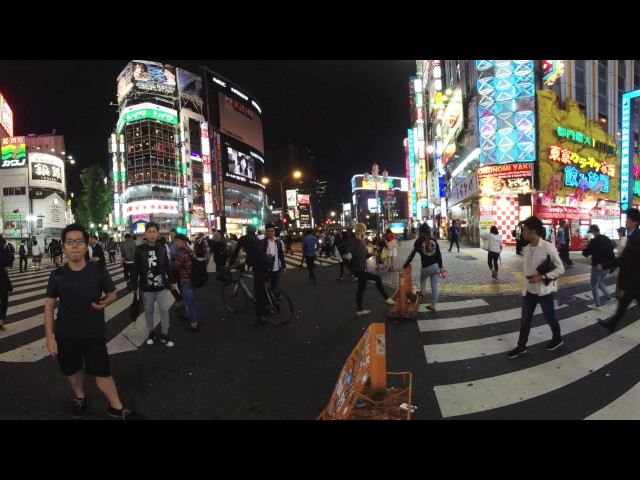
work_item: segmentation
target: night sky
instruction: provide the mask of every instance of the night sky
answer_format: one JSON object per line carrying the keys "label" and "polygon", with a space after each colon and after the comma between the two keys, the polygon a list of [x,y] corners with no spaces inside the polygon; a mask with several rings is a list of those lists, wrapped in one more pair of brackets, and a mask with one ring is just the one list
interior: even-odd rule
{"label": "night sky", "polygon": [[[410,124],[408,78],[415,73],[415,62],[408,60],[360,60],[356,61],[300,60],[251,61],[247,60],[172,60],[153,58],[140,58],[170,64],[198,73],[200,65],[204,65],[252,93],[261,104],[265,138],[265,149],[291,141],[312,151],[316,160],[324,164],[324,170],[331,172],[330,180],[336,193],[350,194],[350,176],[370,169],[374,161],[395,176],[403,176],[405,168],[402,141]],[[80,192],[79,171],[94,162],[108,168],[107,140],[117,122],[117,107],[109,104],[116,101],[116,77],[130,59],[121,60],[77,61],[0,61],[0,90],[14,111],[14,135],[56,133],[65,135],[66,155],[73,155],[77,162],[68,172],[68,190]],[[269,172],[268,156],[265,170]]]}

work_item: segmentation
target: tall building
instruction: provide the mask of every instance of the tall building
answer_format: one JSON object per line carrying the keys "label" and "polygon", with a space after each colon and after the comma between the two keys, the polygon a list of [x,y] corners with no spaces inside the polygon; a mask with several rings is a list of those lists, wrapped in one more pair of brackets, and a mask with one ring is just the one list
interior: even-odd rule
{"label": "tall building", "polygon": [[[423,104],[427,106],[424,118],[428,172],[429,214],[443,234],[452,219],[460,220],[463,240],[478,245],[491,225],[496,225],[506,241],[512,241],[511,232],[520,220],[534,213],[544,221],[550,237],[555,236],[560,219],[569,220],[572,236],[572,249],[579,249],[588,238],[586,231],[590,222],[598,223],[606,234],[612,236],[620,221],[620,175],[615,167],[620,165],[620,143],[622,127],[622,94],[637,87],[640,82],[640,62],[635,60],[430,60],[417,62],[417,79],[423,78]],[[630,121],[633,148],[637,154],[639,129],[638,110],[633,109]],[[410,133],[406,143],[414,142],[415,158],[419,158],[415,142],[419,135],[414,121],[414,134]],[[408,174],[412,188],[416,185],[411,170]]]}
{"label": "tall building", "polygon": [[65,145],[63,136],[54,134],[42,135],[32,135],[2,138],[2,175],[0,175],[0,185],[2,193],[3,236],[17,244],[22,240],[35,239],[41,244],[52,237],[60,238],[62,231],[70,219],[70,210],[67,206],[66,199]]}
{"label": "tall building", "polygon": [[117,79],[117,93],[119,116],[115,131],[109,140],[114,194],[113,229],[119,232],[143,233],[146,222],[153,221],[159,224],[162,234],[173,228],[182,229],[191,234],[210,233],[214,228],[241,235],[246,224],[264,225],[264,186],[260,182],[263,173],[264,151],[261,115],[257,100],[245,93],[243,89],[208,69],[197,74],[172,66],[149,61],[135,60],[127,64]]}

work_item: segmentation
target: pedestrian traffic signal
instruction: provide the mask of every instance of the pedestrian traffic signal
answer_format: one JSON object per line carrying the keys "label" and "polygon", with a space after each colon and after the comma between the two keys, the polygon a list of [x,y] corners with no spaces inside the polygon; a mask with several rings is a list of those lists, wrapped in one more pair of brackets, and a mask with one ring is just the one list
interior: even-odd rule
{"label": "pedestrian traffic signal", "polygon": [[259,225],[259,217],[254,216],[253,218],[252,216],[251,223],[253,225]]}
{"label": "pedestrian traffic signal", "polygon": [[176,229],[176,233],[181,234],[186,234],[187,232],[187,231],[186,227],[181,226],[177,226]]}

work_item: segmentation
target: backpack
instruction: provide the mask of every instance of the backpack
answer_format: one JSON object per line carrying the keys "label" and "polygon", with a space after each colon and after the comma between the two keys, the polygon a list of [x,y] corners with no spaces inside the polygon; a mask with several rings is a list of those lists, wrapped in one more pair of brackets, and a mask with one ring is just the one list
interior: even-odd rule
{"label": "backpack", "polygon": [[191,281],[193,288],[198,289],[203,287],[207,283],[208,279],[208,274],[206,264],[205,262],[200,260],[192,259],[191,266]]}
{"label": "backpack", "polygon": [[207,255],[206,249],[204,241],[196,241],[195,245],[194,250],[196,257],[202,258],[207,256]]}
{"label": "backpack", "polygon": [[24,244],[21,244],[20,248],[19,249],[19,255],[22,256],[26,256],[27,254],[27,252]]}

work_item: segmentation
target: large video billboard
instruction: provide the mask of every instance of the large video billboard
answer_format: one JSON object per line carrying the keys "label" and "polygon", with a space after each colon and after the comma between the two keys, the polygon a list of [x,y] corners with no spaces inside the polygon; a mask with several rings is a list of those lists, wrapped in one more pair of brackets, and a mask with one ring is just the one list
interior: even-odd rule
{"label": "large video billboard", "polygon": [[263,154],[264,151],[263,130],[262,121],[259,115],[239,101],[229,96],[219,92],[220,129],[224,133],[256,149]]}
{"label": "large video billboard", "polygon": [[117,100],[119,104],[135,89],[142,92],[149,92],[167,95],[175,95],[177,83],[176,78],[176,70],[174,66],[160,63],[143,60],[135,60],[127,64],[117,78]]}
{"label": "large video billboard", "polygon": [[263,189],[266,187],[259,181],[263,178],[264,165],[264,161],[260,155],[238,142],[223,136],[222,139],[222,162],[226,181],[248,185]]}
{"label": "large video billboard", "polygon": [[50,154],[40,153],[29,153],[28,157],[29,169],[29,188],[36,187],[48,188],[64,192],[65,190],[65,174],[64,161],[58,157]]}
{"label": "large video billboard", "polygon": [[4,97],[0,93],[0,125],[5,131],[9,137],[13,137],[13,114],[12,110]]}

